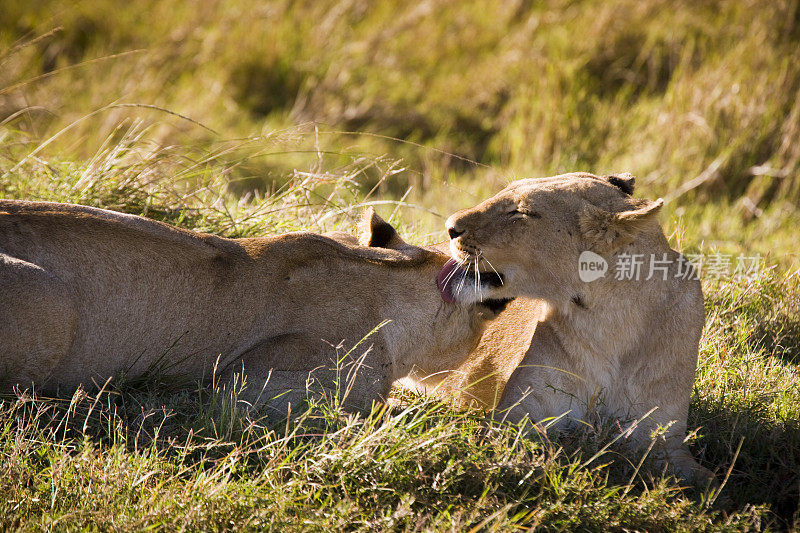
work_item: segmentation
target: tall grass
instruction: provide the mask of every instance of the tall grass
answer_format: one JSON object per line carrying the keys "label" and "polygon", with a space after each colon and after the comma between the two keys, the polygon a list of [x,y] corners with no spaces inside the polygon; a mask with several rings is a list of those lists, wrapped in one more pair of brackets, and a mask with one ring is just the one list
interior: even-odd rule
{"label": "tall grass", "polygon": [[457,2],[272,2],[58,1],[5,2],[0,10],[0,197],[76,202],[132,213],[235,238],[296,230],[352,229],[363,205],[376,205],[415,243],[441,238],[442,217],[496,191],[509,178],[574,170],[631,171],[639,177],[637,195],[667,197],[664,224],[675,246],[691,252],[763,254],[766,266],[755,279],[705,279],[707,317],[689,420],[693,453],[725,483],[720,493],[685,486],[651,466],[647,457],[610,444],[615,427],[590,423],[574,435],[530,438],[514,427],[493,425],[480,413],[455,411],[445,404],[399,391],[398,406],[378,406],[367,417],[343,413],[334,401],[314,399],[302,418],[274,428],[217,383],[195,387],[153,375],[139,381],[113,380],[102,389],[54,399],[15,394],[0,399],[0,529],[192,529],[505,530],[526,527],[554,530],[710,530],[797,529],[800,525],[800,281],[797,274],[800,61],[800,9],[796,1],[758,2]]}
{"label": "tall grass", "polygon": [[[665,480],[647,481],[619,465],[609,465],[610,455],[585,465],[581,453],[592,453],[592,442],[585,451],[568,452],[553,442],[526,439],[512,427],[494,428],[472,413],[457,413],[429,399],[415,398],[401,408],[378,407],[367,417],[358,417],[316,407],[300,419],[275,430],[239,411],[235,431],[221,432],[194,393],[171,394],[112,389],[93,394],[79,392],[70,399],[50,400],[21,397],[0,402],[1,433],[0,520],[5,530],[96,529],[137,530],[150,528],[220,530],[243,529],[449,530],[474,528],[492,530],[534,526],[550,530],[576,529],[605,530],[617,528],[744,531],[769,518],[764,507],[753,507],[728,517],[701,500],[693,500]],[[625,480],[611,484],[609,477]],[[224,394],[219,388],[210,395]]]}
{"label": "tall grass", "polygon": [[[0,406],[0,515],[4,529],[213,529],[372,529],[411,530],[490,529],[536,526],[547,530],[743,530],[796,527],[800,456],[800,376],[798,365],[798,274],[783,276],[774,269],[761,272],[755,281],[728,279],[706,281],[708,315],[690,416],[693,453],[724,482],[721,494],[684,486],[651,465],[645,452],[633,453],[614,443],[614,424],[595,422],[570,435],[531,438],[513,426],[495,426],[479,412],[459,412],[435,400],[398,391],[399,407],[379,406],[368,417],[343,413],[335,399],[313,396],[300,419],[274,427],[238,400],[237,390],[211,383],[200,388],[156,374],[133,382],[115,378],[99,392],[80,391],[70,398],[4,397]],[[227,160],[189,147],[153,148],[139,124],[126,124],[103,148],[85,161],[68,162],[31,158],[5,179],[3,196],[69,201],[106,206],[226,235],[251,235],[302,228],[351,228],[347,213],[365,199],[355,184],[364,160],[332,170],[297,169],[272,193],[242,197],[227,180]],[[683,239],[679,226],[673,239]]]}
{"label": "tall grass", "polygon": [[[314,2],[208,2],[189,8],[184,2],[144,0],[122,6],[112,0],[70,1],[7,2],[0,19],[0,44],[16,48],[0,60],[0,117],[23,111],[19,126],[28,130],[56,127],[113,102],[144,103],[165,107],[200,121],[229,139],[313,121],[325,124],[325,130],[369,131],[419,142],[486,163],[512,175],[544,175],[578,168],[602,172],[622,169],[635,173],[655,194],[681,194],[694,201],[710,197],[747,198],[745,215],[776,200],[800,198],[798,133],[800,92],[800,12],[796,0],[703,3],[623,0],[611,3],[552,0],[541,3],[431,0],[422,3],[338,1]],[[329,147],[348,146],[404,158],[423,174],[406,178],[423,186],[454,171],[484,177],[487,172],[458,160],[372,137],[355,137],[329,133]],[[157,137],[166,143],[184,137],[212,142],[216,137],[185,122],[160,126]],[[132,109],[111,109],[100,122],[80,126],[79,133],[97,142]],[[263,164],[265,179],[272,165],[283,166],[275,160]]]}

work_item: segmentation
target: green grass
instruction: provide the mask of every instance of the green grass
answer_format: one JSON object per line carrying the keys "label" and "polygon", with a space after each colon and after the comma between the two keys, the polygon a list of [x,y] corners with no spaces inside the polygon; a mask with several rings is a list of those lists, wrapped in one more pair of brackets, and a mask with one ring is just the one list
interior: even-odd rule
{"label": "green grass", "polygon": [[575,170],[630,171],[638,176],[637,195],[668,199],[661,220],[675,247],[691,253],[765,256],[757,279],[704,279],[707,315],[689,421],[694,455],[725,484],[714,494],[683,485],[611,442],[614,428],[598,425],[553,440],[524,438],[517,428],[492,425],[481,413],[457,412],[431,398],[404,395],[402,404],[361,417],[341,413],[334,402],[316,403],[298,422],[271,428],[218,386],[180,386],[157,373],[142,380],[114,379],[106,389],[63,398],[4,397],[0,406],[0,530],[227,530],[234,529],[505,530],[534,526],[548,530],[788,530],[800,528],[800,229],[800,106],[800,5],[796,2],[505,2],[332,2],[204,3],[34,0],[5,2],[0,13],[0,197],[74,202],[120,210],[226,236],[255,236],[295,230],[353,230],[364,205],[375,205],[413,243],[443,240],[442,218],[497,191],[509,179]]}
{"label": "green grass", "polygon": [[[8,1],[0,18],[0,45],[18,47],[2,58],[0,106],[4,115],[22,112],[15,124],[27,131],[56,130],[112,102],[157,105],[198,120],[221,136],[181,120],[160,125],[157,137],[163,141],[209,143],[316,121],[325,132],[320,143],[337,151],[343,147],[404,157],[421,174],[407,173],[393,185],[401,195],[403,182],[423,187],[439,179],[467,172],[479,179],[491,178],[494,171],[470,166],[462,160],[373,137],[341,135],[340,130],[371,132],[415,141],[493,166],[503,175],[544,175],[581,168],[607,172],[623,169],[641,177],[649,192],[668,195],[699,176],[698,186],[683,193],[689,200],[720,196],[736,201],[745,196],[760,209],[776,199],[798,200],[800,192],[798,134],[800,11],[796,1],[754,2],[564,1],[498,3],[487,0],[463,1],[456,9],[449,0],[432,0],[421,5],[393,0],[372,4],[348,1],[301,3],[277,0],[263,4],[246,0],[190,6],[182,2],[143,0],[121,6],[113,0],[68,1]],[[75,136],[63,142],[85,157],[124,116],[164,117],[118,106],[74,127]],[[266,181],[295,164],[292,158],[262,158],[249,172]]]}
{"label": "green grass", "polygon": [[[120,378],[99,394],[80,392],[71,398],[6,397],[0,406],[0,521],[5,529],[259,529],[263,528],[428,530],[479,529],[498,530],[535,525],[548,530],[748,530],[764,526],[779,529],[797,526],[800,476],[800,297],[800,275],[786,275],[774,267],[765,267],[754,282],[727,278],[706,281],[707,321],[690,417],[695,455],[725,483],[718,495],[682,485],[653,467],[642,452],[633,454],[612,443],[615,428],[599,425],[554,440],[525,438],[517,428],[494,426],[479,413],[460,413],[427,397],[406,397],[402,407],[380,408],[367,418],[345,414],[332,402],[317,403],[299,422],[271,428],[218,386],[181,386],[159,373],[133,382]],[[39,161],[23,163],[3,181],[2,196],[80,202],[149,216],[187,227],[236,236],[300,229],[353,228],[353,213],[344,212],[320,222],[320,218],[363,202],[363,196],[352,182],[369,162],[359,159],[335,168],[298,170],[272,195],[238,197],[224,180],[226,164],[212,153],[195,153],[188,147],[161,149],[141,155],[146,143],[133,128],[85,162]],[[676,226],[672,240],[685,242],[686,227]]]}
{"label": "green grass", "polygon": [[9,400],[0,409],[3,426],[0,443],[3,456],[0,507],[4,529],[77,529],[86,528],[136,530],[148,528],[217,530],[274,528],[371,530],[462,529],[478,526],[490,530],[537,525],[549,530],[617,528],[744,531],[768,516],[762,508],[751,508],[730,517],[698,498],[689,498],[668,481],[609,482],[609,475],[620,479],[629,473],[619,465],[608,465],[609,453],[588,465],[578,451],[569,453],[552,442],[536,442],[521,436],[512,428],[493,428],[474,415],[457,413],[430,400],[416,399],[402,409],[378,409],[367,417],[346,417],[317,407],[298,423],[274,431],[247,417],[234,418],[225,435],[204,416],[205,408],[191,392],[175,395],[126,390],[59,400]]}

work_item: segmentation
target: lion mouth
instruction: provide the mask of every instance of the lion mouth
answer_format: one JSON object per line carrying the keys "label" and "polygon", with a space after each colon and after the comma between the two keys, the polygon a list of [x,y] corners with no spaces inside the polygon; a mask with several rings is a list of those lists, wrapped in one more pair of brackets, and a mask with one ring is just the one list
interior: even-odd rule
{"label": "lion mouth", "polygon": [[443,300],[449,303],[455,303],[461,294],[467,291],[473,291],[477,293],[478,299],[483,300],[483,292],[487,290],[501,287],[504,283],[504,277],[499,273],[490,271],[482,272],[475,268],[469,268],[470,263],[465,264],[450,258],[443,267],[437,277],[437,286]]}

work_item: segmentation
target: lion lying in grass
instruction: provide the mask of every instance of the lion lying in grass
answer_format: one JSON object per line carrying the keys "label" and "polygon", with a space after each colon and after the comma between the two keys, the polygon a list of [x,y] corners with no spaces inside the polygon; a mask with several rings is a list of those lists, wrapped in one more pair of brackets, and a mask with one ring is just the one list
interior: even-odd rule
{"label": "lion lying in grass", "polygon": [[[451,387],[465,387],[465,393],[517,422],[527,416],[534,422],[568,413],[564,421],[585,419],[592,411],[619,421],[643,419],[631,436],[634,442],[647,447],[653,429],[666,428],[666,455],[682,476],[704,482],[713,476],[696,462],[683,442],[704,316],[702,290],[694,272],[679,253],[671,249],[655,216],[663,202],[632,198],[634,179],[629,175],[599,177],[581,172],[548,178],[519,180],[477,206],[456,213],[447,220],[452,257],[459,262],[448,267],[454,272],[442,292],[465,305],[485,298],[520,297],[488,328],[477,350],[461,369],[467,374],[451,378]],[[478,277],[500,278],[502,283],[480,284]]]}
{"label": "lion lying in grass", "polygon": [[[209,376],[218,360],[219,369],[229,374],[243,369],[252,391],[262,399],[282,395],[269,405],[284,412],[290,401],[297,405],[310,374],[324,387],[348,386],[347,406],[363,408],[388,396],[392,382],[413,372],[434,373],[458,366],[477,342],[486,319],[495,316],[503,302],[456,304],[443,301],[434,280],[449,257],[441,252],[405,244],[390,225],[371,213],[360,245],[354,237],[339,232],[327,236],[300,232],[265,238],[228,239],[184,230],[145,218],[77,205],[0,200],[0,367],[5,391],[16,385],[49,394],[102,385],[111,376],[139,377],[154,370],[195,379]],[[344,357],[348,350],[383,321],[391,320]]]}

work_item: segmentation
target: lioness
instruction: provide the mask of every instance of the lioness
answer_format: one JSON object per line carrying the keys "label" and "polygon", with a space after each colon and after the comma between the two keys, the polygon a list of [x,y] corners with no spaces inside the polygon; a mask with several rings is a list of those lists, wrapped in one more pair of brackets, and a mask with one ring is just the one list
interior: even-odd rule
{"label": "lioness", "polygon": [[[388,396],[393,381],[414,371],[433,373],[459,365],[478,340],[485,320],[494,316],[503,302],[456,304],[443,301],[436,287],[437,274],[448,259],[446,253],[405,244],[392,227],[373,212],[367,218],[360,245],[354,237],[338,232],[330,236],[300,232],[265,238],[228,239],[184,230],[145,218],[77,205],[0,200],[0,370],[6,390],[16,385],[50,393],[99,384],[118,373],[136,377],[156,367],[191,379],[209,375],[219,356],[219,369],[243,370],[262,399],[292,390],[297,394],[283,394],[274,408],[282,410],[303,393],[310,373],[325,387],[349,385],[348,405],[359,409]],[[333,369],[345,352],[385,319],[392,320],[369,337],[349,358],[359,360],[337,376]]]}
{"label": "lioness", "polygon": [[[634,178],[628,174],[600,177],[586,173],[571,173],[548,178],[519,180],[477,206],[455,213],[446,222],[454,262],[449,268],[455,272],[443,292],[465,305],[485,297],[498,298],[521,296],[487,329],[480,347],[462,369],[468,371],[461,384],[479,383],[470,392],[485,402],[490,402],[503,377],[509,378],[496,409],[515,421],[527,416],[534,421],[569,413],[563,420],[584,418],[590,409],[605,416],[631,420],[646,418],[631,435],[636,444],[648,443],[652,429],[667,426],[665,452],[680,475],[703,482],[713,477],[693,459],[683,441],[704,316],[701,284],[681,255],[670,248],[656,217],[663,202],[632,198]],[[488,285],[477,283],[477,273],[502,280]],[[488,372],[499,373],[481,385]],[[503,331],[516,323],[506,337]]]}

